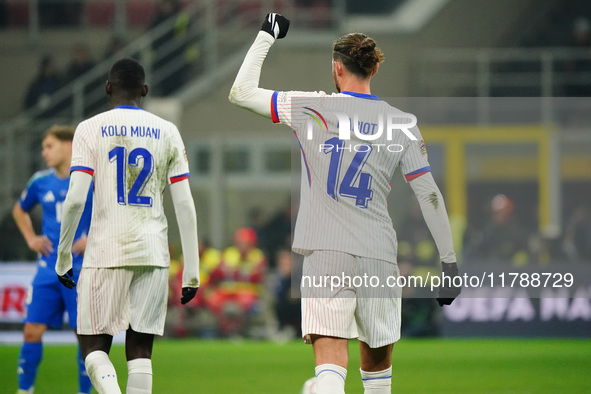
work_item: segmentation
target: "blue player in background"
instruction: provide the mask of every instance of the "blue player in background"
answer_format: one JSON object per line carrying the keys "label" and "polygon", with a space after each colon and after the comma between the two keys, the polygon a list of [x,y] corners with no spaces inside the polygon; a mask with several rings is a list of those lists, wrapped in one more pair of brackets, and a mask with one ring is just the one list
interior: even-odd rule
{"label": "blue player in background", "polygon": [[[74,128],[69,126],[53,126],[44,134],[42,142],[42,155],[49,168],[38,172],[31,178],[13,209],[13,217],[29,248],[38,253],[38,270],[27,295],[27,307],[24,323],[24,340],[18,360],[18,393],[33,393],[38,367],[42,358],[42,337],[48,327],[61,328],[63,324],[64,312],[68,312],[69,326],[75,330],[77,321],[76,290],[71,290],[61,285],[55,273],[55,266],[59,241],[61,220],[63,204],[68,190],[70,179],[70,168]],[[74,277],[76,281],[82,265],[83,255],[86,245],[86,236],[90,226],[92,198],[88,197],[72,249],[74,257],[73,264]],[[79,393],[90,393],[92,387],[79,351],[78,352],[79,378]],[[38,204],[42,206],[42,222],[41,235],[36,235],[29,212]]]}

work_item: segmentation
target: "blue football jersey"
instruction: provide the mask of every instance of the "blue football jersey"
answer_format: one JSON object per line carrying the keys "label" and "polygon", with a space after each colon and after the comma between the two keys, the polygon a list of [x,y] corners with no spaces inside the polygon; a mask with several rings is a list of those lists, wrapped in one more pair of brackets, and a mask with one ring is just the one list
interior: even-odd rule
{"label": "blue football jersey", "polygon": [[[63,209],[63,205],[68,191],[70,178],[66,178],[62,179],[58,177],[53,169],[47,169],[34,174],[29,181],[19,200],[23,210],[27,212],[34,208],[35,204],[41,204],[42,210],[42,234],[48,237],[53,246],[53,252],[48,256],[40,256],[40,258],[45,264],[41,263],[41,265],[54,270],[57,257],[57,249],[59,244],[60,230]],[[82,236],[87,235],[89,230],[91,218],[92,196],[92,186],[91,186],[84,210],[74,239],[76,240]],[[74,256],[73,265],[82,265],[82,256]]]}

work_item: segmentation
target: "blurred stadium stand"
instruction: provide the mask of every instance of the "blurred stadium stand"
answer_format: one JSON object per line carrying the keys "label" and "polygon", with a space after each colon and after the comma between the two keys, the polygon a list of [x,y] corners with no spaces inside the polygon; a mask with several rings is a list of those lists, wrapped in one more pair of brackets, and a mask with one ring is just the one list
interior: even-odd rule
{"label": "blurred stadium stand", "polygon": [[[35,11],[27,0],[5,0],[0,31],[0,87],[4,93],[0,107],[0,261],[33,260],[12,221],[10,210],[29,176],[42,166],[38,145],[41,132],[53,123],[75,123],[107,107],[102,84],[112,60],[122,54],[139,57],[146,66],[151,92],[145,103],[148,109],[178,124],[186,143],[201,234],[217,249],[229,245],[234,229],[251,224],[250,210],[259,208],[265,220],[284,208],[292,190],[292,160],[300,160],[290,134],[261,118],[248,115],[228,103],[227,98],[234,76],[267,10],[285,13],[292,21],[289,36],[274,46],[265,64],[260,86],[278,90],[334,90],[328,62],[331,42],[347,31],[363,31],[373,36],[387,56],[373,85],[373,93],[417,115],[426,139],[434,172],[449,206],[459,251],[465,250],[467,264],[485,263],[488,258],[479,246],[491,218],[490,202],[498,194],[508,195],[514,205],[514,215],[525,226],[526,242],[502,263],[561,263],[567,261],[591,261],[591,166],[590,99],[560,98],[591,94],[569,94],[568,86],[591,87],[591,68],[569,69],[569,63],[591,64],[591,50],[573,45],[573,26],[581,17],[591,21],[591,12],[586,0],[397,0],[383,1],[315,0],[181,1],[182,12],[150,30],[158,9],[158,0],[119,0],[53,1],[56,5],[70,2],[80,6],[71,19],[58,23]],[[98,60],[96,67],[53,95],[50,105],[68,104],[49,118],[40,118],[46,107],[21,111],[25,91],[42,55],[50,52],[64,69],[72,47],[83,39]],[[399,237],[409,245],[408,258],[427,268],[438,262],[423,233],[404,239],[411,230],[409,215],[415,203],[409,187],[397,176],[392,185],[396,202],[389,205]],[[112,37],[120,37],[126,44],[113,58],[103,56]],[[396,18],[414,7],[424,15],[409,27]],[[180,28],[184,30],[156,52],[154,43]],[[179,86],[164,94],[171,77],[187,73]],[[173,245],[180,241],[174,223],[169,228]],[[461,125],[464,130],[459,142],[450,125]],[[183,61],[158,62],[179,53]]]}
{"label": "blurred stadium stand", "polygon": [[[367,14],[376,15],[387,14],[391,13],[405,1],[403,0],[373,0],[365,1],[361,2],[353,0],[346,0],[346,11],[348,15]],[[311,4],[314,3],[314,0],[308,0],[307,2]]]}
{"label": "blurred stadium stand", "polygon": [[[60,111],[53,111],[52,119],[37,119],[43,108],[36,108],[20,114],[19,102],[37,59],[49,50],[63,64],[71,48],[80,38],[75,32],[80,30],[87,33],[89,46],[94,53],[105,49],[114,31],[125,32],[128,44],[121,53],[140,57],[147,67],[153,96],[160,96],[167,80],[188,68],[186,79],[168,99],[179,108],[175,119],[189,139],[193,136],[203,139],[221,126],[229,136],[235,137],[246,129],[257,130],[263,139],[271,132],[269,124],[262,126],[259,119],[240,116],[225,100],[234,73],[250,41],[251,31],[257,27],[265,9],[274,8],[290,16],[293,22],[290,38],[281,42],[270,55],[268,70],[263,76],[263,85],[284,89],[332,89],[325,58],[330,41],[359,14],[395,14],[406,2],[400,1],[359,3],[344,1],[231,1],[182,4],[182,12],[189,21],[183,34],[164,46],[164,54],[154,50],[154,44],[179,27],[178,14],[152,30],[147,30],[158,11],[157,1],[124,1],[92,0],[81,2],[79,19],[54,26],[32,10],[27,1],[12,0],[5,3],[7,16],[3,34],[3,75],[15,75],[1,82],[11,98],[2,108],[3,175],[1,211],[4,217],[23,183],[17,173],[31,173],[42,165],[35,149],[40,133],[50,124],[58,122],[76,122],[106,107],[102,86],[105,72],[114,58],[101,59],[94,69],[53,95],[52,104],[67,102]],[[376,84],[374,90],[382,97],[400,96],[449,97],[463,96],[498,97],[528,96],[541,97],[560,96],[566,80],[584,81],[588,78],[586,71],[571,73],[558,66],[573,56],[588,58],[590,51],[570,48],[573,21],[588,14],[584,1],[539,1],[523,0],[507,2],[451,0],[415,35],[388,34],[382,27],[376,37],[388,58],[379,78],[387,82]],[[474,109],[478,121],[491,122],[486,100]],[[166,62],[166,66],[155,71],[152,66],[181,49],[180,61]],[[538,122],[554,122],[551,111],[542,111]],[[221,235],[229,230],[216,229],[216,244],[225,242]],[[154,100],[156,111],[164,109],[162,101]],[[295,74],[298,69],[311,70],[300,76]],[[541,101],[542,108],[549,108],[549,102]],[[219,125],[222,117],[228,124]],[[301,81],[293,83],[291,75]]]}

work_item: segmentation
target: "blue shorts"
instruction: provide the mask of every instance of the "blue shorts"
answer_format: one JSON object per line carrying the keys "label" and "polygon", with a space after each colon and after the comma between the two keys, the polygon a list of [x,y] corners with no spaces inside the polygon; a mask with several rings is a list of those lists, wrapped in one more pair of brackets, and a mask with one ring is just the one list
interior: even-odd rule
{"label": "blue shorts", "polygon": [[[64,321],[64,313],[67,312],[68,316],[69,325],[72,329],[76,329],[77,317],[77,292],[76,288],[70,290],[60,283],[55,272],[54,268],[44,267],[40,265],[28,293],[24,323],[37,323],[44,324],[50,327],[61,328]],[[73,279],[77,282],[80,270],[78,266]]]}

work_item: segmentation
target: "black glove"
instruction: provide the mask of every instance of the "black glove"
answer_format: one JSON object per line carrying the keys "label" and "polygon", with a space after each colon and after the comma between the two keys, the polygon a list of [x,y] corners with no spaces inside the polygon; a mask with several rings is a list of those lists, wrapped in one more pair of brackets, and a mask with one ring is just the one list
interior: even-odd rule
{"label": "black glove", "polygon": [[276,39],[280,39],[285,37],[289,28],[290,22],[288,19],[281,15],[276,13],[268,13],[265,18],[260,30],[264,31],[268,33]]}
{"label": "black glove", "polygon": [[[457,263],[448,263],[442,262],[442,286],[440,286],[439,291],[438,297],[436,298],[440,306],[449,305],[453,302],[455,298],[459,296],[461,292],[461,286],[454,286],[453,282],[454,282],[453,278],[459,276],[458,268],[457,267]],[[443,280],[443,276],[447,277]]]}
{"label": "black glove", "polygon": [[73,276],[73,269],[70,269],[66,274],[62,275],[63,276],[58,275],[58,279],[62,285],[63,285],[69,289],[70,289],[74,288],[76,284],[72,278]]}
{"label": "black glove", "polygon": [[181,304],[186,304],[195,297],[195,296],[197,292],[198,288],[187,287],[183,287],[182,290]]}

